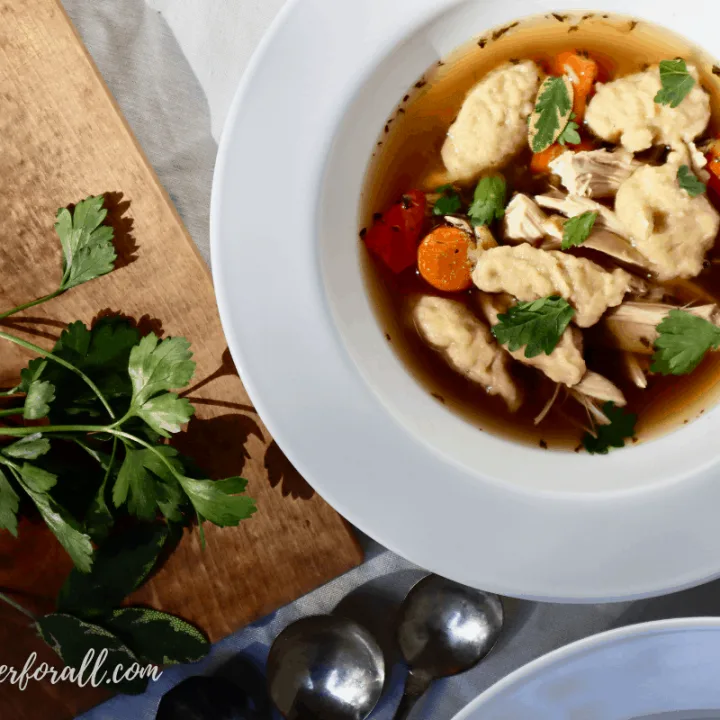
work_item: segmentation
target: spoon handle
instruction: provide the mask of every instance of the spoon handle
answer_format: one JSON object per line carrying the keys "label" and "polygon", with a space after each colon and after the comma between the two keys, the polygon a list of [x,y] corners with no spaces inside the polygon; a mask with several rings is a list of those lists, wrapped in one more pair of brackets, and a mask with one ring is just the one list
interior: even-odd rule
{"label": "spoon handle", "polygon": [[410,695],[406,693],[402,698],[393,720],[407,720],[415,705],[422,696],[420,695]]}
{"label": "spoon handle", "polygon": [[408,674],[403,697],[395,714],[394,720],[407,720],[417,702],[421,698],[431,685],[433,678],[427,674],[423,672],[411,669]]}

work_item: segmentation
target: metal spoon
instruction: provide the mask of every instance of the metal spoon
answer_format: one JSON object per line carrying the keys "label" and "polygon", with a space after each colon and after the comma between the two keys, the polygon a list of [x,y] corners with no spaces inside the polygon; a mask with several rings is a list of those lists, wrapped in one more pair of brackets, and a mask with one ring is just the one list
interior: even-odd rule
{"label": "metal spoon", "polygon": [[355,622],[335,616],[318,616],[300,620],[284,630],[275,641],[270,651],[267,668],[269,692],[274,704],[287,720],[364,720],[374,709],[381,695],[385,679],[385,665],[381,649],[369,632]]}
{"label": "metal spoon", "polygon": [[403,697],[394,720],[405,720],[419,699],[436,679],[452,676],[467,671],[479,663],[495,646],[503,626],[504,614],[502,602],[498,596],[480,591],[431,575],[420,582],[410,591],[400,610],[397,628],[398,641],[403,655],[410,668]]}

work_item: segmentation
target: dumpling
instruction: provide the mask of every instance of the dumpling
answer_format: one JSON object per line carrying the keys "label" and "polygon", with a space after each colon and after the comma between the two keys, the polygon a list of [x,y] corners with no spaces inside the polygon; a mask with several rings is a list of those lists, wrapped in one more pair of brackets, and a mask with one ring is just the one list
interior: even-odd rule
{"label": "dumpling", "polygon": [[[711,116],[710,96],[697,82],[677,108],[655,103],[655,97],[662,88],[658,64],[643,72],[630,75],[608,83],[598,85],[596,94],[589,103],[585,120],[592,132],[607,142],[619,143],[630,152],[644,151],[654,145],[677,146],[682,143],[689,143],[703,133],[707,127]],[[688,71],[697,81],[699,76],[696,67],[688,65]]]}
{"label": "dumpling", "polygon": [[527,119],[532,112],[539,86],[539,70],[533,61],[526,61],[516,64],[506,64],[489,73],[468,95],[456,120],[449,130],[442,152],[442,157],[452,181],[470,181],[485,171],[502,166],[527,145],[528,126]]}

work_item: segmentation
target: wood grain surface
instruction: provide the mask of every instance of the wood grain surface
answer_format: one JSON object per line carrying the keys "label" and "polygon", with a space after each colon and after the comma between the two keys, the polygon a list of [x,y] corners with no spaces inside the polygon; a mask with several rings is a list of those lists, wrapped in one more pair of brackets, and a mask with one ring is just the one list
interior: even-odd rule
{"label": "wood grain surface", "polygon": [[[249,479],[249,494],[256,499],[260,512],[236,529],[220,530],[206,525],[208,548],[202,553],[196,531],[187,533],[176,551],[133,601],[176,613],[201,626],[215,641],[361,563],[362,553],[348,526],[307,484],[287,460],[254,411],[233,366],[219,322],[209,273],[57,0],[0,0],[0,198],[0,308],[9,308],[55,289],[61,272],[58,244],[52,228],[56,209],[101,192],[109,195],[120,269],[23,316],[7,320],[5,326],[47,348],[67,323],[79,319],[87,323],[105,313],[122,313],[165,336],[184,335],[192,342],[198,372],[186,396],[197,406],[197,416],[177,444],[214,478],[242,474]],[[71,566],[66,555],[42,525],[23,522],[19,541],[0,531],[0,588],[35,612],[51,611],[55,595]],[[25,691],[0,683],[0,718],[65,720],[98,702],[105,695],[68,685],[33,684]],[[34,648],[41,658],[58,666],[59,660],[35,638],[25,617],[4,607],[0,609],[0,664],[21,665]],[[6,343],[0,347],[0,387],[12,385],[31,355]]]}

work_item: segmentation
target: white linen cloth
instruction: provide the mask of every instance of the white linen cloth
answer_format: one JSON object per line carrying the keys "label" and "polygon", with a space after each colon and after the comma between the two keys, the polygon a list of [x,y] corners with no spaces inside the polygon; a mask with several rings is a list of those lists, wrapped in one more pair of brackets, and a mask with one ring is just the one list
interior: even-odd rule
{"label": "white linen cloth", "polygon": [[[208,218],[211,181],[219,133],[238,81],[257,42],[285,0],[62,0],[149,158],[177,206],[204,257],[209,261]],[[389,690],[372,716],[373,720],[391,720],[400,695],[404,671],[392,642],[392,613],[414,581],[423,575],[413,565],[366,539],[367,560],[364,565],[216,645],[210,656],[200,664],[170,669],[140,697],[118,697],[82,716],[83,720],[153,720],[160,697],[176,683],[188,676],[213,673],[239,654],[263,668],[271,642],[283,628],[299,617],[333,611],[339,604],[375,632],[388,651]],[[450,720],[461,708],[496,681],[527,662],[565,644],[612,627],[666,617],[716,615],[720,606],[720,582],[702,588],[652,601],[608,605],[572,606],[508,601],[508,629],[493,654],[475,671],[437,684],[413,715],[416,720]]]}

